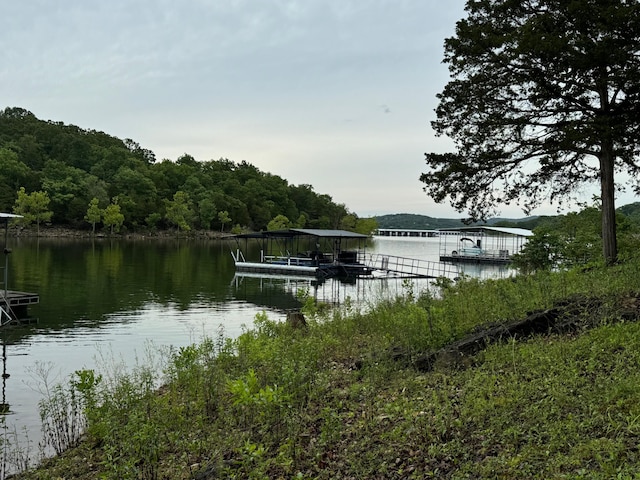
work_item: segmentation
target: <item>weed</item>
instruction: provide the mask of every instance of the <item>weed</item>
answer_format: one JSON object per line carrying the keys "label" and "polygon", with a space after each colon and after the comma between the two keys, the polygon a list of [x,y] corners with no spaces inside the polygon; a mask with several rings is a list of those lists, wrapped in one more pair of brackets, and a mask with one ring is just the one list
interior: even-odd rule
{"label": "weed", "polygon": [[78,391],[73,383],[52,383],[51,375],[53,368],[52,364],[37,363],[33,371],[38,378],[40,390],[43,396],[39,403],[39,411],[43,435],[43,449],[46,451],[50,449],[59,454],[78,444],[86,426],[86,418],[84,412],[82,398]]}

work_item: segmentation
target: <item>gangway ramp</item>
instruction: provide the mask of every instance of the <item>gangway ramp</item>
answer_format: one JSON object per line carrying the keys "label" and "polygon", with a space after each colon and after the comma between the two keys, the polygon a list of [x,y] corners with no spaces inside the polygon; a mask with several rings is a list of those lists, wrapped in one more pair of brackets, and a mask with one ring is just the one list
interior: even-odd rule
{"label": "gangway ramp", "polygon": [[419,278],[437,278],[444,277],[453,280],[459,278],[461,274],[458,266],[441,262],[430,261],[384,254],[371,254],[365,261],[366,265],[372,270],[374,276],[379,275],[394,277]]}

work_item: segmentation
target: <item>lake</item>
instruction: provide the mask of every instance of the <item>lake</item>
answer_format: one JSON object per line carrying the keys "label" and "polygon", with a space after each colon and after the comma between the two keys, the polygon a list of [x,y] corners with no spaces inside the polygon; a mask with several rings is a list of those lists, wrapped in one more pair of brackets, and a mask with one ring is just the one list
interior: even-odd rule
{"label": "lake", "polygon": [[[365,308],[367,303],[402,291],[403,283],[400,279],[374,280],[360,279],[348,285],[332,279],[322,283],[289,279],[236,277],[231,251],[237,247],[234,241],[152,240],[91,240],[10,238],[9,289],[39,293],[40,303],[29,307],[29,315],[36,323],[27,326],[6,328],[0,331],[5,354],[3,365],[9,377],[3,379],[2,402],[10,406],[5,423],[34,445],[32,456],[37,457],[37,445],[40,440],[38,402],[41,398],[42,371],[48,371],[48,382],[63,381],[77,369],[102,367],[105,356],[133,366],[137,357],[143,357],[147,348],[179,347],[222,334],[234,338],[246,327],[251,327],[255,314],[266,311],[272,319],[284,319],[287,310],[300,307],[296,294],[301,288],[318,299],[339,304],[348,298]],[[367,247],[367,251],[438,262],[438,238],[375,237]],[[464,273],[476,276],[505,275],[505,268],[468,266]],[[413,291],[427,287],[426,280],[418,280]]]}

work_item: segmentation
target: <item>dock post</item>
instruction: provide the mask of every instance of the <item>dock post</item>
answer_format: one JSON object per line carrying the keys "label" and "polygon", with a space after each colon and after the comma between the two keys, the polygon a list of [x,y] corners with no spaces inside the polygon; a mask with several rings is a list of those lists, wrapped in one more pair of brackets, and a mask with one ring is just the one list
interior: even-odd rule
{"label": "dock post", "polygon": [[4,298],[7,303],[7,307],[9,307],[8,296],[8,272],[9,254],[11,251],[8,247],[8,226],[9,218],[4,217],[5,234],[4,245],[3,249],[5,260],[3,281],[4,285]]}

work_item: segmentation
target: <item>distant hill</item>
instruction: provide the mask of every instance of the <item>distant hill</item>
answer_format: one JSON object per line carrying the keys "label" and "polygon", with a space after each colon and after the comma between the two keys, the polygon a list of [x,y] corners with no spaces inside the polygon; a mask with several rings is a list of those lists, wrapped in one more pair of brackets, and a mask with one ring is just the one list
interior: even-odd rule
{"label": "distant hill", "polygon": [[378,228],[400,228],[422,230],[432,230],[443,228],[453,228],[465,225],[460,219],[442,219],[416,214],[400,213],[402,214],[393,214],[378,216],[374,217],[378,224]]}
{"label": "distant hill", "polygon": [[[377,222],[379,228],[400,228],[420,230],[435,230],[445,228],[454,228],[464,226],[468,226],[459,219],[435,218],[426,215],[401,213],[402,214],[394,214],[378,216],[374,217]],[[533,216],[518,219],[500,218],[500,217],[489,219],[485,222],[475,223],[469,225],[486,225],[523,228],[532,230],[542,223],[556,217],[554,216]],[[618,212],[623,214],[633,223],[640,225],[640,202],[636,202],[616,208]]]}
{"label": "distant hill", "polygon": [[629,218],[632,222],[636,224],[640,224],[640,202],[635,202],[618,208],[617,210]]}
{"label": "distant hill", "polygon": [[[375,217],[379,228],[400,228],[420,230],[435,230],[445,228],[453,228],[467,226],[461,219],[434,218],[425,215],[401,213],[397,214],[384,215]],[[533,228],[539,221],[542,217],[529,217],[521,219],[512,219],[498,218],[490,219],[486,222],[476,223],[470,225],[476,225],[480,224],[485,225],[507,226],[525,228]]]}

